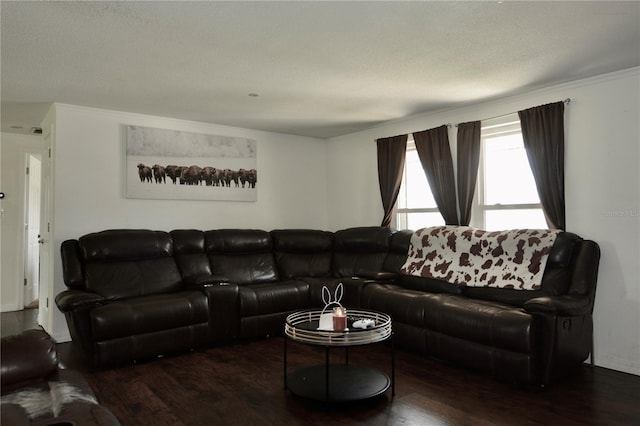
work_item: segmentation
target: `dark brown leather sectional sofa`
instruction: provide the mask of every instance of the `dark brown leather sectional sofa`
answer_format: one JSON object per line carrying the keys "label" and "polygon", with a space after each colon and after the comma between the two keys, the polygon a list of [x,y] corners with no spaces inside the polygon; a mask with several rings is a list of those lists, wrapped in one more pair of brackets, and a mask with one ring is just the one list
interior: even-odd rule
{"label": "dark brown leather sectional sofa", "polygon": [[322,286],[332,289],[340,282],[345,286],[343,306],[383,311],[392,316],[396,346],[490,373],[497,378],[544,385],[571,366],[580,365],[592,351],[592,314],[600,252],[597,244],[565,231],[558,236],[550,254],[540,290],[529,291],[459,286],[432,279],[404,275],[399,272],[406,258],[412,232],[378,227],[357,227],[334,232],[298,229],[268,231],[243,229],[151,231],[130,229],[101,231],[63,242],[61,249],[64,280],[69,289],[56,296],[57,307],[65,314],[73,341],[79,343],[89,360],[98,368],[206,346],[232,340],[282,334],[285,316],[297,310],[322,306]]}
{"label": "dark brown leather sectional sofa", "polygon": [[3,337],[0,345],[2,362],[1,373],[2,395],[1,424],[8,426],[26,426],[30,425],[47,426],[115,426],[120,424],[113,414],[98,403],[91,388],[84,378],[76,371],[60,368],[56,343],[47,333],[39,329],[31,329],[16,335]]}

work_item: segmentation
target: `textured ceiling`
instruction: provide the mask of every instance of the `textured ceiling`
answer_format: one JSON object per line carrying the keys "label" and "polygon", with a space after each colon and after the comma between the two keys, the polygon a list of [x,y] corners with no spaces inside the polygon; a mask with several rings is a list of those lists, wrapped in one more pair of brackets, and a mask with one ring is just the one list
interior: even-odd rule
{"label": "textured ceiling", "polygon": [[587,1],[519,2],[300,2],[155,2],[5,2],[1,4],[1,73],[2,131],[16,131],[9,126],[38,126],[50,103],[55,102],[140,113],[323,138],[355,132],[388,120],[485,100],[640,65],[640,2]]}

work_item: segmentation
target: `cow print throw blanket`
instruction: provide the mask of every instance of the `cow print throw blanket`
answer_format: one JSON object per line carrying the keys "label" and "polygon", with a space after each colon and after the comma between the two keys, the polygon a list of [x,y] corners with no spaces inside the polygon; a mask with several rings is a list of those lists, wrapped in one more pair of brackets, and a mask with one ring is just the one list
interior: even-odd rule
{"label": "cow print throw blanket", "polygon": [[93,404],[97,404],[96,399],[91,395],[85,393],[77,387],[71,384],[63,382],[49,382],[49,390],[38,388],[28,388],[2,396],[1,400],[2,404],[11,403],[20,405],[26,412],[30,419],[34,419],[45,415],[57,417],[61,412],[64,405],[76,401],[82,401]]}
{"label": "cow print throw blanket", "polygon": [[536,290],[540,288],[548,256],[558,234],[559,230],[546,230],[524,229],[491,232],[463,226],[441,226],[421,229],[412,234],[407,259],[401,270],[402,274],[439,279],[453,284],[478,287],[506,288],[520,290]]}

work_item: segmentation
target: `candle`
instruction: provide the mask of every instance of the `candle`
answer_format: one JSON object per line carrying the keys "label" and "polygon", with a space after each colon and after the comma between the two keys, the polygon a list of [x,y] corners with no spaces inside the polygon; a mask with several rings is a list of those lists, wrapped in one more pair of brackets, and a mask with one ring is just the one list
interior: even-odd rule
{"label": "candle", "polygon": [[346,329],[346,320],[347,318],[346,313],[346,309],[342,307],[337,307],[333,309],[333,329],[336,331],[341,331]]}

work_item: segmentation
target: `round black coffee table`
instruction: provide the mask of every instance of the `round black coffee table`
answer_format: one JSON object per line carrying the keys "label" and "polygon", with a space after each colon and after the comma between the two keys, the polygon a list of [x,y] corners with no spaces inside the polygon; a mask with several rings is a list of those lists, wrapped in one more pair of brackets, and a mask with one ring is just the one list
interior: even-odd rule
{"label": "round black coffee table", "polygon": [[[287,317],[285,323],[284,354],[284,386],[295,395],[319,401],[342,402],[365,399],[381,395],[391,387],[393,397],[395,393],[395,352],[391,318],[386,314],[380,312],[361,310],[347,309],[347,330],[337,331],[319,328],[321,310],[312,310],[296,312]],[[362,365],[349,364],[349,347],[368,345],[388,340],[392,341],[391,377],[377,369]],[[316,365],[300,368],[290,373],[287,370],[287,340],[325,347],[325,364]],[[329,359],[329,350],[338,347],[345,348],[345,364],[330,364]],[[374,320],[374,325],[364,329],[354,328],[353,323],[362,319]]]}

